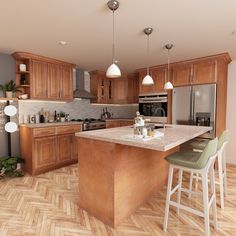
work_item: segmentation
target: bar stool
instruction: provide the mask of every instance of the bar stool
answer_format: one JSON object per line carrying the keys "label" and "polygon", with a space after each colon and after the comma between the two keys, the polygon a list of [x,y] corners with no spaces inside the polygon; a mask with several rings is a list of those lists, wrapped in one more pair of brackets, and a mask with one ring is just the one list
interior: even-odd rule
{"label": "bar stool", "polygon": [[[177,213],[179,216],[179,209],[182,209],[199,216],[204,217],[205,225],[205,236],[210,236],[209,213],[211,205],[213,209],[214,227],[217,230],[217,219],[216,198],[215,194],[214,171],[214,164],[216,157],[218,138],[210,141],[205,148],[202,153],[190,151],[186,152],[179,152],[166,157],[166,159],[169,163],[169,170],[167,191],[166,200],[164,222],[163,228],[165,232],[167,230],[169,210],[170,205],[177,208]],[[204,210],[203,212],[181,204],[181,192],[189,192],[189,189],[182,188],[182,179],[183,171],[187,171],[199,174],[202,176],[203,192],[203,200]],[[172,189],[172,183],[174,168],[179,170],[178,180],[178,184]],[[211,196],[209,201],[208,190],[208,175],[210,172],[210,180]],[[171,197],[178,189],[176,202],[171,200]]]}
{"label": "bar stool", "polygon": [[[219,184],[220,194],[220,205],[223,210],[224,208],[224,195],[226,198],[227,194],[227,180],[226,161],[225,151],[228,141],[228,131],[226,130],[220,135],[217,150],[217,158],[218,168],[219,182],[215,182],[218,186]],[[198,142],[196,141],[189,144],[192,146],[193,150],[198,152],[202,152],[204,148],[207,144],[209,141]],[[198,180],[200,179],[198,175],[194,175],[191,171],[190,178],[190,186],[189,188],[190,192],[189,197],[191,197],[191,194],[193,179],[196,179],[196,187],[197,189]]]}

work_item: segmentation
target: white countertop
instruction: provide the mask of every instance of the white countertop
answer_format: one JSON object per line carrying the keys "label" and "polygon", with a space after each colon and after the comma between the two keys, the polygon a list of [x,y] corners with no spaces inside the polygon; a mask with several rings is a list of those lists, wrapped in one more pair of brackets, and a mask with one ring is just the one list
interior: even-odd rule
{"label": "white countertop", "polygon": [[82,122],[54,122],[50,123],[46,123],[32,124],[20,124],[20,126],[25,126],[29,128],[39,128],[48,127],[59,126],[74,125],[79,125],[84,123]]}
{"label": "white countertop", "polygon": [[[179,145],[184,143],[209,131],[213,128],[209,127],[196,126],[174,125],[167,125],[165,131],[164,136],[157,138],[153,138],[149,140],[145,140],[134,138],[132,139],[133,132],[133,128],[130,126],[106,129],[76,133],[76,136],[86,138],[115,143],[120,144],[139,147],[141,148],[145,148],[160,151],[166,151]],[[165,129],[158,129],[156,130],[163,133]]]}

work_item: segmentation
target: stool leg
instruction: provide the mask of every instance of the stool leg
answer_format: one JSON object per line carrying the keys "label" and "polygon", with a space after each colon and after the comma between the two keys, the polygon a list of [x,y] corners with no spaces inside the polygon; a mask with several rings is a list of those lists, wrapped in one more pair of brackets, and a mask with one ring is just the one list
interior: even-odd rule
{"label": "stool leg", "polygon": [[209,218],[209,210],[208,203],[209,205],[208,190],[208,178],[207,173],[203,173],[202,176],[203,193],[204,212],[205,229],[205,235],[208,236],[210,235]]}
{"label": "stool leg", "polygon": [[164,221],[163,230],[166,231],[167,229],[168,221],[169,209],[169,205],[171,194],[172,185],[173,173],[173,168],[171,164],[169,167],[168,181],[167,192],[166,197],[165,212]]}
{"label": "stool leg", "polygon": [[210,169],[210,181],[211,191],[213,198],[213,203],[212,201],[213,206],[212,204],[213,210],[214,226],[215,230],[217,230],[218,226],[217,219],[217,215],[216,200],[215,184],[215,180],[214,177],[215,179],[214,170],[214,165],[212,165]]}
{"label": "stool leg", "polygon": [[227,194],[227,175],[226,164],[225,149],[224,150],[222,154],[223,162],[223,168],[224,178],[223,176],[224,184],[224,193],[226,198]]}
{"label": "stool leg", "polygon": [[188,197],[191,198],[192,187],[193,181],[193,173],[191,170],[190,177],[190,182],[189,189],[189,193]]}
{"label": "stool leg", "polygon": [[197,172],[196,177],[195,188],[198,189],[199,175]]}
{"label": "stool leg", "polygon": [[[177,201],[178,205],[180,205],[181,195],[182,180],[183,170],[181,169],[179,169],[178,186],[179,184],[178,190]],[[177,215],[179,215],[179,207],[177,207]]]}
{"label": "stool leg", "polygon": [[218,158],[217,156],[218,164],[219,179],[220,193],[220,205],[223,210],[224,208],[224,195],[223,180],[223,172],[222,168],[223,164],[222,159],[222,152],[218,152]]}

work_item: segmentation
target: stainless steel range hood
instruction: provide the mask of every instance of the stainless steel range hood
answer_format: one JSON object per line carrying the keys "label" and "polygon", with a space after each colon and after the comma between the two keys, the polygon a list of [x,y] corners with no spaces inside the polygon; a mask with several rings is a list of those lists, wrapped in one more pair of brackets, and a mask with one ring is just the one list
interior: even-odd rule
{"label": "stainless steel range hood", "polygon": [[76,89],[74,91],[74,98],[89,99],[93,99],[97,97],[95,96],[89,92],[85,90],[85,71],[81,69],[76,69],[75,78],[76,76],[75,82],[76,80]]}

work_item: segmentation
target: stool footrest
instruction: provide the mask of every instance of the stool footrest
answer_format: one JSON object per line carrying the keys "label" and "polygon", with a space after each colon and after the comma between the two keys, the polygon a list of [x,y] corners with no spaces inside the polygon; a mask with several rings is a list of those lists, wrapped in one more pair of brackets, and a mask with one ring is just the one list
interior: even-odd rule
{"label": "stool footrest", "polygon": [[190,208],[190,207],[185,206],[181,204],[176,203],[178,202],[170,201],[169,204],[173,206],[189,212],[197,215],[201,217],[204,217],[204,213],[198,210]]}

